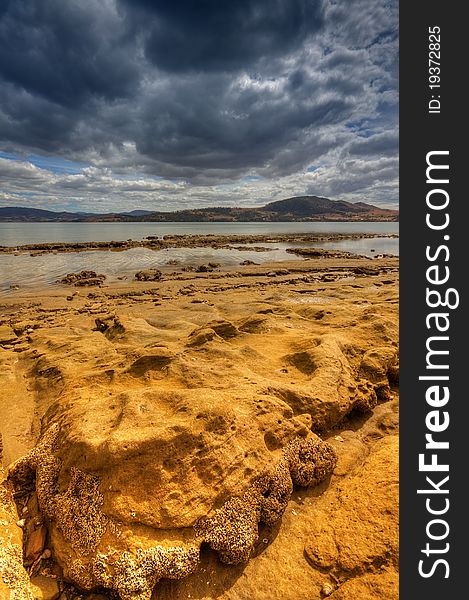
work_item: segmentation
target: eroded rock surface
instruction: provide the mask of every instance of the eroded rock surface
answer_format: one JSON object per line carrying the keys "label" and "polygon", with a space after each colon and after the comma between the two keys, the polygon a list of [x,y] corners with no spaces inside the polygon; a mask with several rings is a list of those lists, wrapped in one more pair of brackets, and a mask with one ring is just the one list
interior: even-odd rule
{"label": "eroded rock surface", "polygon": [[309,533],[310,539],[305,549],[309,559],[315,566],[330,573],[337,583],[337,590],[330,597],[344,599],[362,597],[377,599],[386,597],[390,599],[398,597],[396,588],[398,559],[398,437],[394,435],[381,439],[359,469],[338,485],[335,494],[331,493],[320,499],[315,508],[315,519]]}
{"label": "eroded rock surface", "polygon": [[[308,600],[320,596],[323,584],[334,585],[332,597],[365,589],[382,591],[396,587],[395,545],[390,536],[397,523],[390,521],[379,545],[379,531],[365,529],[356,513],[362,501],[372,511],[372,471],[382,477],[383,487],[394,482],[391,468],[380,453],[380,444],[397,457],[396,446],[385,446],[397,433],[391,406],[395,406],[398,373],[396,289],[379,281],[394,276],[392,267],[343,282],[348,267],[334,264],[334,277],[325,282],[315,263],[314,271],[296,271],[298,264],[235,276],[191,274],[183,281],[165,276],[164,289],[142,288],[142,281],[76,298],[72,306],[60,297],[46,298],[38,311],[32,305],[20,318],[34,327],[20,327],[11,316],[10,325],[28,349],[21,354],[21,370],[30,381],[41,422],[37,445],[9,467],[10,481],[28,504],[37,499],[39,525],[26,529],[33,563],[42,547],[50,548],[65,580],[85,592],[115,591],[122,600],[148,600],[153,592],[163,599],[179,600],[197,593],[199,598]],[[333,542],[333,537],[351,539],[358,536],[353,555]],[[381,509],[394,505],[395,497],[389,494],[378,498]],[[375,555],[365,554],[367,538],[376,534]],[[265,590],[262,583],[275,572],[274,585]],[[360,468],[366,485],[359,486]]]}

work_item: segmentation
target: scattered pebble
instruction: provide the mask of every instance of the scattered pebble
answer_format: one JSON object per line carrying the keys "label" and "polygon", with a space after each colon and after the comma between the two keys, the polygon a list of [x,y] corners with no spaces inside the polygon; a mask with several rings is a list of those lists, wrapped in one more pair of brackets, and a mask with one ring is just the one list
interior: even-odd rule
{"label": "scattered pebble", "polygon": [[321,589],[321,591],[322,595],[327,597],[331,595],[334,591],[334,587],[328,582],[324,583]]}

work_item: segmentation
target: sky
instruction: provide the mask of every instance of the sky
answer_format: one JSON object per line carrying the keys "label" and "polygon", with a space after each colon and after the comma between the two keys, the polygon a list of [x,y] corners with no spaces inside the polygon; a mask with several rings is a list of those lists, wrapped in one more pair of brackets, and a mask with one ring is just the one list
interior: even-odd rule
{"label": "sky", "polygon": [[154,0],[0,0],[0,206],[23,206],[54,210],[105,212],[141,209],[166,211],[209,206],[261,206],[270,201],[307,194],[354,202],[363,201],[387,208],[398,208],[398,0]]}

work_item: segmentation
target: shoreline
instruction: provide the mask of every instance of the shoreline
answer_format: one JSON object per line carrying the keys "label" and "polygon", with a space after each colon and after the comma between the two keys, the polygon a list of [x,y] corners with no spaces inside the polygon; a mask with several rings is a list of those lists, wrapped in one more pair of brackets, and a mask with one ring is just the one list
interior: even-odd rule
{"label": "shoreline", "polygon": [[[261,286],[267,282],[280,284],[297,282],[309,277],[313,280],[326,270],[331,278],[342,277],[352,277],[365,274],[377,274],[381,271],[398,269],[399,257],[390,255],[378,255],[372,258],[339,251],[319,250],[313,258],[308,253],[308,249],[299,248],[292,251],[298,257],[285,260],[233,265],[217,265],[212,268],[204,265],[204,270],[197,271],[195,267],[169,264],[159,266],[157,270],[161,272],[157,280],[138,280],[134,277],[139,270],[135,269],[132,275],[129,271],[106,277],[100,282],[91,285],[76,283],[65,284],[59,280],[52,283],[33,284],[25,286],[16,286],[0,291],[0,307],[10,299],[55,295],[68,297],[72,294],[88,295],[92,297],[98,293],[102,294],[126,292],[130,295],[133,290],[137,296],[147,285],[172,286],[178,282],[201,283],[206,280],[210,281],[240,279],[257,280]],[[306,249],[306,256],[301,254]]]}

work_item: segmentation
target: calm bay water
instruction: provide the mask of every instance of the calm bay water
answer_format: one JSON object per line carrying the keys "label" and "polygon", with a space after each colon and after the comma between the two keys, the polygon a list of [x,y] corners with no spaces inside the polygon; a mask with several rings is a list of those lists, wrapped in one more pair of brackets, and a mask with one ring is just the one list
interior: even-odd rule
{"label": "calm bay water", "polygon": [[398,233],[398,222],[299,222],[269,223],[265,222],[245,223],[225,223],[221,222],[205,223],[143,223],[0,223],[0,245],[13,246],[31,243],[100,241],[141,240],[150,235],[159,236],[181,234],[241,234],[324,233]]}
{"label": "calm bay water", "polygon": [[[180,265],[197,265],[212,261],[228,267],[237,265],[244,260],[259,262],[302,259],[287,253],[286,249],[296,244],[289,243],[257,244],[270,248],[269,252],[254,252],[247,244],[244,250],[201,248],[171,248],[163,250],[153,250],[145,248],[135,248],[124,251],[97,251],[73,253],[46,254],[34,256],[27,254],[0,254],[0,292],[11,293],[10,286],[17,286],[21,289],[44,285],[53,285],[66,274],[84,269],[94,270],[106,275],[109,282],[116,281],[118,277],[132,277],[137,270],[155,267],[173,269],[167,262],[176,261]],[[398,233],[398,223],[335,223],[327,222],[291,223],[0,223],[0,245],[15,246],[29,243],[128,240],[141,240],[148,236],[159,236],[179,234],[236,234],[329,233],[373,233],[385,235]],[[398,238],[378,237],[376,238],[325,242],[316,245],[324,248],[337,249],[372,256],[382,253],[399,255]],[[308,244],[298,243],[302,247]]]}

